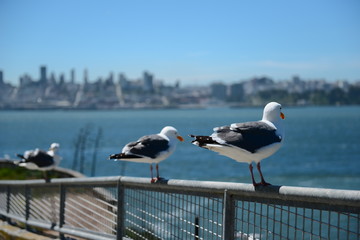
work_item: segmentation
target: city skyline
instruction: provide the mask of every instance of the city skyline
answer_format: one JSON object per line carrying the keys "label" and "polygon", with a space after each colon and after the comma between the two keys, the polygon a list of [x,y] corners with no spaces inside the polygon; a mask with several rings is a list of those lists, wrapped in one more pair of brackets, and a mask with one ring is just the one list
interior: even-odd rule
{"label": "city skyline", "polygon": [[58,76],[63,73],[69,79],[70,69],[76,69],[76,81],[81,83],[83,69],[88,69],[90,80],[106,76],[111,72],[117,73],[124,72],[129,79],[135,79],[145,70],[156,74],[157,78],[169,84],[173,84],[180,80],[183,85],[195,84],[206,85],[214,81],[233,82],[254,77],[267,76],[277,80],[288,79],[297,74],[305,79],[324,79],[328,81],[345,80],[352,82],[360,79],[360,17],[360,2],[354,0],[340,1],[292,1],[260,2],[228,1],[219,3],[211,1],[181,2],[154,1],[150,2],[86,1],[42,1],[2,0],[0,4],[0,28],[3,36],[0,45],[0,68],[4,73],[4,80],[17,85],[21,75],[38,76],[38,66],[46,64]]}
{"label": "city skyline", "polygon": [[[141,71],[136,77],[128,77],[125,72],[110,71],[106,74],[92,79],[89,76],[89,70],[85,68],[83,71],[77,71],[76,69],[72,68],[67,71],[56,74],[53,70],[49,69],[47,65],[41,65],[37,67],[37,72],[35,76],[25,73],[19,76],[17,82],[6,80],[6,73],[0,68],[0,82],[11,85],[17,88],[25,82],[37,82],[41,83],[50,82],[54,83],[67,82],[75,84],[92,84],[101,81],[117,81],[121,82],[122,80],[131,81],[141,81],[145,79],[149,79],[149,77],[161,84],[168,84],[170,83],[164,79],[159,79],[154,72],[146,70]],[[290,81],[294,79],[301,79],[302,81],[317,82],[326,82],[330,84],[339,84],[344,83],[359,85],[360,83],[360,78],[357,80],[351,81],[341,78],[333,81],[323,78],[304,78],[299,75],[294,75],[286,77],[282,79],[276,79],[271,76],[262,75],[239,79],[232,81],[215,80],[213,81],[203,82],[203,84],[192,83],[183,85],[180,79],[169,85],[177,86],[182,85],[186,87],[196,86],[203,87],[209,86],[213,84],[234,84],[241,83],[258,79],[269,79],[275,82]]]}
{"label": "city skyline", "polygon": [[75,82],[75,69],[71,70],[69,80],[62,74],[57,77],[53,74],[48,74],[47,67],[43,65],[39,67],[39,74],[36,78],[29,75],[23,75],[19,80],[19,86],[14,86],[4,81],[2,71],[0,71],[0,109],[128,109],[151,108],[202,108],[212,106],[261,105],[274,99],[278,99],[285,104],[296,105],[326,104],[335,105],[351,105],[360,103],[360,81],[352,84],[346,81],[328,82],[324,80],[305,80],[295,75],[291,79],[277,82],[270,78],[266,77],[253,78],[246,81],[236,82],[229,84],[222,82],[215,82],[208,86],[186,87],[181,87],[180,81],[173,85],[169,85],[158,79],[151,73],[144,71],[142,77],[134,79],[129,79],[122,72],[117,75],[111,74],[104,78],[100,78],[93,81],[89,80],[87,70],[85,70],[82,83]]}

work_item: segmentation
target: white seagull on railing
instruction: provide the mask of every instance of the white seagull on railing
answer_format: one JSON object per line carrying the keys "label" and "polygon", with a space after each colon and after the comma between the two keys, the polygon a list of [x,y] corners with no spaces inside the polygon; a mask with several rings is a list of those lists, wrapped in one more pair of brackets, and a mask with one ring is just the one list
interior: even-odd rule
{"label": "white seagull on railing", "polygon": [[[240,123],[236,123],[226,126],[214,128],[214,133],[209,136],[201,136],[189,135],[196,139],[192,141],[193,144],[210,150],[233,159],[239,162],[245,162],[249,164],[249,168],[254,186],[261,185],[271,185],[265,181],[261,170],[260,161],[274,154],[282,145],[284,138],[284,130],[282,125],[282,121],[285,117],[281,110],[282,108],[280,104],[275,102],[271,102],[266,105],[263,112],[263,117],[260,121]],[[257,184],[254,178],[252,162],[255,162],[261,178],[261,182]]]}
{"label": "white seagull on railing", "polygon": [[[159,168],[158,164],[162,161],[169,157],[174,151],[176,147],[177,140],[184,141],[184,139],[179,135],[177,130],[174,127],[168,126],[162,129],[160,133],[151,135],[147,135],[142,137],[135,142],[131,142],[124,146],[121,153],[115,154],[110,155],[109,159],[113,159],[117,160],[144,163],[150,163],[151,182],[155,182],[161,179],[159,175]],[[153,178],[153,163],[157,164],[156,165],[156,171],[157,173],[156,178]]]}
{"label": "white seagull on railing", "polygon": [[47,182],[49,180],[46,172],[55,168],[60,163],[61,159],[61,157],[56,154],[60,146],[58,143],[52,143],[48,151],[46,151],[38,149],[25,151],[23,155],[21,154],[17,154],[17,156],[23,160],[20,161],[16,163],[20,166],[32,170],[37,170],[44,171],[44,177]]}

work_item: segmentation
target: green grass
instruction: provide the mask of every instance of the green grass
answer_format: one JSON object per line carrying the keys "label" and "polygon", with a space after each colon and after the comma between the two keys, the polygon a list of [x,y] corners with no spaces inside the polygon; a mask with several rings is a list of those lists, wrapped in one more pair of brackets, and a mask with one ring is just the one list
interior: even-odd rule
{"label": "green grass", "polygon": [[[14,166],[6,167],[1,166],[0,169],[0,180],[23,180],[40,179],[44,179],[44,177],[43,172],[35,170],[29,170],[23,167]],[[53,171],[49,171],[48,174],[50,178],[60,178],[64,177],[63,174]]]}

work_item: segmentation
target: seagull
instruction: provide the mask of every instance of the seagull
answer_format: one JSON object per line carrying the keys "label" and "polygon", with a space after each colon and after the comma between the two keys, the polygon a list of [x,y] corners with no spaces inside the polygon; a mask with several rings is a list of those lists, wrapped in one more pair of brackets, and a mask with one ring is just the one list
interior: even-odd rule
{"label": "seagull", "polygon": [[[113,159],[118,160],[135,162],[144,163],[150,163],[151,182],[153,183],[161,179],[159,175],[159,168],[158,164],[162,161],[169,157],[174,151],[176,147],[177,140],[184,141],[184,139],[180,136],[175,128],[171,126],[167,126],[162,129],[160,133],[151,135],[147,135],[140,138],[136,142],[131,142],[124,146],[121,153],[115,154],[110,155],[109,159]],[[157,164],[156,165],[156,170],[157,174],[156,178],[153,178],[153,163]]]}
{"label": "seagull", "polygon": [[22,159],[21,161],[17,163],[19,166],[24,167],[31,170],[39,170],[44,172],[44,177],[46,181],[49,181],[47,174],[47,171],[54,169],[60,162],[61,161],[61,157],[56,154],[60,146],[58,143],[52,143],[48,151],[46,151],[38,149],[25,151],[23,155],[21,154],[17,154],[18,157]]}
{"label": "seagull", "polygon": [[[270,184],[266,182],[261,171],[260,161],[272,155],[282,146],[284,138],[284,130],[282,124],[282,120],[286,118],[282,111],[281,103],[271,102],[264,107],[262,120],[242,123],[234,123],[229,126],[225,126],[214,128],[214,133],[209,136],[202,136],[190,135],[190,137],[196,138],[191,142],[195,145],[218,153],[240,162],[248,163],[253,185],[256,186],[261,185],[265,186]],[[252,162],[256,163],[257,168],[261,178],[261,182],[257,184],[254,178]]]}

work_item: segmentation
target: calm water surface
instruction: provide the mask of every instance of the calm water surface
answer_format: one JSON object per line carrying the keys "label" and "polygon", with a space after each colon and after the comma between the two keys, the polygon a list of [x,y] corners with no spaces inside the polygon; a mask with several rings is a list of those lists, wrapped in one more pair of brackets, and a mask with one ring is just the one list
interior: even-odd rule
{"label": "calm water surface", "polygon": [[[69,168],[73,165],[74,151],[74,144],[81,128],[89,124],[92,128],[90,140],[94,140],[98,128],[102,127],[103,135],[97,157],[96,176],[109,176],[120,175],[123,171],[127,176],[149,177],[149,164],[114,162],[106,159],[110,154],[120,152],[123,146],[130,141],[137,140],[140,136],[159,132],[163,126],[170,125],[176,127],[181,135],[185,138],[185,142],[179,143],[175,153],[169,158],[160,164],[160,173],[165,178],[228,181],[251,183],[248,167],[246,163],[239,163],[210,151],[202,149],[190,144],[191,139],[187,134],[211,134],[213,127],[227,125],[231,123],[256,120],[260,119],[262,115],[262,108],[241,108],[237,109],[221,108],[188,110],[133,110],[111,111],[0,111],[0,156],[9,155],[14,158],[16,153],[21,153],[25,150],[37,148],[47,149],[51,142],[58,142],[61,146],[59,154],[64,158],[60,166]],[[285,142],[282,148],[274,155],[262,162],[262,167],[265,179],[273,184],[282,185],[353,189],[360,190],[360,107],[306,107],[302,108],[284,108],[286,117],[284,121],[286,133]],[[93,143],[89,141],[86,153],[85,174],[90,174],[91,163],[93,156]]]}

